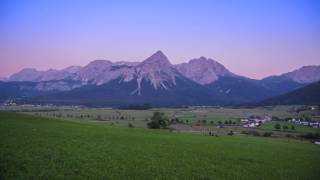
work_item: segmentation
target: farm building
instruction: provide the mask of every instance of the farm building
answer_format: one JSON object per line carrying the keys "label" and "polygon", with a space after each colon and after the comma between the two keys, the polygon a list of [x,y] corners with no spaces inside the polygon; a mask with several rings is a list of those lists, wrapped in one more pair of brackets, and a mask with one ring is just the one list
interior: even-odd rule
{"label": "farm building", "polygon": [[251,128],[254,127],[261,125],[263,123],[265,123],[271,121],[271,117],[269,116],[252,116],[251,118],[245,119],[241,119],[240,121],[243,127]]}

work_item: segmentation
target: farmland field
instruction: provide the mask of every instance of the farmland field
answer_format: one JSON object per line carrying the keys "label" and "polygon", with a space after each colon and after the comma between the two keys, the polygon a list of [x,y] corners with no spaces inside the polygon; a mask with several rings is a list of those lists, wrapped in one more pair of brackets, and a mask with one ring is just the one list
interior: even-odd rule
{"label": "farmland field", "polygon": [[[287,118],[299,118],[308,116],[318,113],[319,109],[310,110],[310,107],[304,106],[285,106],[263,107],[248,108],[206,107],[174,108],[156,108],[144,110],[131,110],[104,108],[86,108],[64,107],[38,107],[18,106],[16,107],[6,107],[6,110],[11,110],[37,116],[74,121],[80,121],[84,122],[91,121],[114,126],[125,127],[131,126],[139,128],[147,128],[147,124],[155,111],[164,112],[169,119],[179,118],[179,124],[174,124],[169,126],[170,130],[182,132],[201,133],[206,133],[210,132],[221,135],[225,135],[232,131],[237,134],[252,130],[259,132],[260,135],[271,132],[273,137],[284,137],[289,136],[298,138],[300,135],[311,132],[312,133],[320,133],[320,128],[313,128],[295,124],[295,130],[277,131],[273,128],[276,122],[267,123],[257,128],[243,128],[240,122],[241,119],[246,118],[252,115],[259,116],[268,116],[277,117],[283,120]],[[226,121],[231,121],[232,124],[226,125]],[[219,128],[219,124],[223,124],[223,128]],[[298,112],[297,109],[304,109]],[[279,123],[284,124],[284,122]]]}
{"label": "farmland field", "polygon": [[0,112],[0,179],[127,179],[320,179],[320,146],[304,141],[268,138],[261,138],[246,136],[221,136],[217,137],[171,132],[160,130],[154,130],[113,126],[107,123],[98,123],[94,121],[68,121],[51,118],[4,112]]}
{"label": "farmland field", "polygon": [[12,110],[22,112],[27,112],[27,114],[39,115],[47,117],[51,117],[67,119],[72,120],[96,120],[99,115],[101,121],[111,122],[117,125],[123,125],[127,126],[129,122],[133,124],[138,127],[145,127],[145,120],[150,118],[155,111],[159,111],[163,112],[170,118],[176,117],[185,122],[193,123],[199,120],[206,120],[209,124],[212,120],[212,122],[216,123],[219,121],[223,122],[226,120],[231,120],[238,123],[241,118],[245,118],[251,115],[269,115],[276,116],[280,118],[285,118],[292,117],[299,118],[305,115],[316,113],[309,110],[303,111],[299,113],[291,112],[291,109],[298,108],[294,106],[276,106],[272,107],[241,108],[220,108],[222,107],[213,108],[157,108],[146,110],[125,110],[102,108],[72,108],[68,107],[58,108],[54,108],[49,111],[44,111],[39,108],[32,107],[28,108],[28,107],[21,108],[21,107],[6,109],[1,110]]}

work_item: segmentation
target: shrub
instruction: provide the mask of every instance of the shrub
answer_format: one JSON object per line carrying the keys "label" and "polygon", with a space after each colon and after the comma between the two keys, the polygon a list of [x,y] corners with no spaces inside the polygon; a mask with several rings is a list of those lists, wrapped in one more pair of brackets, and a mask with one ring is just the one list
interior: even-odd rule
{"label": "shrub", "polygon": [[301,137],[307,139],[320,139],[320,133],[307,133],[300,136]]}
{"label": "shrub", "polygon": [[269,137],[274,133],[270,132],[264,132],[263,135],[265,137]]}
{"label": "shrub", "polygon": [[261,136],[261,134],[257,131],[252,130],[248,131],[242,131],[241,133],[243,134],[257,136]]}
{"label": "shrub", "polygon": [[133,128],[134,128],[134,127],[132,123],[128,123],[128,127]]}
{"label": "shrub", "polygon": [[286,134],[285,137],[291,138],[295,137],[294,136],[290,134]]}
{"label": "shrub", "polygon": [[152,118],[151,116],[151,121],[148,123],[147,124],[149,128],[154,129],[167,128],[168,123],[169,121],[168,119],[163,112],[154,112]]}
{"label": "shrub", "polygon": [[248,134],[248,132],[247,131],[243,131],[240,133],[244,134]]}
{"label": "shrub", "polygon": [[260,136],[260,133],[258,131],[254,131],[252,130],[247,132],[249,133],[247,134],[255,136]]}
{"label": "shrub", "polygon": [[288,126],[286,125],[284,125],[282,126],[283,130],[287,130],[288,128]]}
{"label": "shrub", "polygon": [[281,125],[278,123],[277,122],[274,126],[274,128],[278,130],[281,129]]}
{"label": "shrub", "polygon": [[291,130],[295,130],[295,126],[291,125]]}
{"label": "shrub", "polygon": [[288,117],[283,120],[288,121],[292,119],[293,118]]}
{"label": "shrub", "polygon": [[174,118],[170,120],[170,124],[177,124],[178,123],[175,118]]}
{"label": "shrub", "polygon": [[305,121],[310,122],[311,122],[312,119],[308,116],[306,118],[305,116]]}
{"label": "shrub", "polygon": [[161,126],[160,126],[159,122],[154,121],[150,121],[152,122],[147,123],[148,128],[155,129],[160,129]]}
{"label": "shrub", "polygon": [[272,116],[272,121],[280,121],[281,119],[280,118],[276,116]]}
{"label": "shrub", "polygon": [[101,121],[102,119],[101,115],[97,115],[97,116],[96,120]]}
{"label": "shrub", "polygon": [[228,135],[233,136],[234,134],[235,133],[231,130],[228,134]]}

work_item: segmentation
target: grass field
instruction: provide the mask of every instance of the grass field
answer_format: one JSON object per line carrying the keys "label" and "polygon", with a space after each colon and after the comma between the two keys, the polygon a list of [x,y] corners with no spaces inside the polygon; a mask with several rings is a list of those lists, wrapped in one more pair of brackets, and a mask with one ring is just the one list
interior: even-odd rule
{"label": "grass field", "polygon": [[0,112],[0,179],[127,179],[320,179],[320,146],[309,143],[292,140],[261,138],[242,136],[226,136],[214,137],[180,133],[175,133],[164,131],[133,128],[116,127],[90,121],[67,121],[37,117],[13,113]]}
{"label": "grass field", "polygon": [[[103,121],[116,125],[121,126],[128,126],[128,122],[132,124],[136,127],[146,127],[146,119],[150,119],[154,111],[160,111],[165,113],[169,118],[173,118],[177,117],[184,122],[188,121],[189,125],[198,121],[206,120],[208,124],[212,122],[216,124],[220,121],[223,122],[227,120],[230,120],[234,122],[239,122],[241,118],[246,118],[252,115],[266,115],[275,116],[284,119],[284,118],[293,117],[297,118],[307,114],[317,113],[317,111],[305,111],[297,113],[289,111],[296,106],[277,106],[273,107],[267,107],[245,108],[193,108],[157,108],[146,110],[121,110],[117,109],[95,108],[83,108],[75,109],[68,107],[57,108],[53,108],[55,111],[41,111],[40,107],[32,108],[33,107],[22,109],[18,106],[15,110],[26,112],[28,114],[39,115],[47,117],[57,117],[58,114],[60,119],[79,120],[95,120],[99,115]],[[127,119],[120,119],[120,117],[124,117]],[[28,112],[28,110],[32,110],[32,112]]]}

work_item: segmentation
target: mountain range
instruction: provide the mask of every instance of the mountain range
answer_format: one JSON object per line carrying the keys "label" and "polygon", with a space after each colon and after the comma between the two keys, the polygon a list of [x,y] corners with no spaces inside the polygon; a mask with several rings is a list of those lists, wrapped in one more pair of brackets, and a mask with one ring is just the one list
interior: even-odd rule
{"label": "mountain range", "polygon": [[272,76],[259,80],[252,79],[233,73],[217,61],[204,57],[193,59],[185,63],[173,65],[161,51],[158,51],[141,62],[113,62],[106,60],[96,60],[83,67],[77,66],[71,66],[61,70],[56,70],[52,69],[45,71],[39,71],[35,69],[27,68],[20,71],[14,74],[0,83],[0,101],[13,100],[25,103],[79,104],[91,106],[121,106],[133,104],[143,104],[147,103],[156,106],[206,105],[233,105],[259,102],[266,99],[282,95],[315,82],[320,81],[320,66],[305,66],[299,69],[277,76]]}

